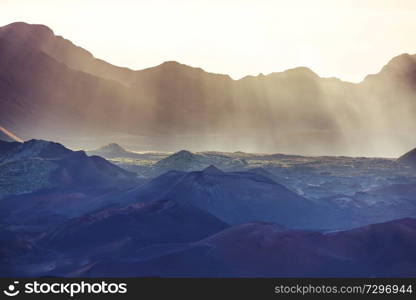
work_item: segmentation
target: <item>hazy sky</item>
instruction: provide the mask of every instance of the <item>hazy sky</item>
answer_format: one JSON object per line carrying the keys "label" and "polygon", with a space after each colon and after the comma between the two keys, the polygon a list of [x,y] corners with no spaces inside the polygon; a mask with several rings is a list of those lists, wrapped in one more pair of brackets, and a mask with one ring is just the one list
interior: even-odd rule
{"label": "hazy sky", "polygon": [[52,28],[56,34],[61,35],[88,50],[96,56],[117,65],[140,69],[156,65],[167,60],[175,60],[189,65],[201,67],[208,71],[229,74],[236,79],[249,74],[268,73],[299,66],[308,66],[321,76],[330,77],[334,76],[349,81],[361,81],[366,74],[376,72],[393,57],[404,52],[416,53],[416,0],[279,0],[211,0],[207,1],[189,0],[135,0],[0,0],[0,26],[17,21],[44,24]]}

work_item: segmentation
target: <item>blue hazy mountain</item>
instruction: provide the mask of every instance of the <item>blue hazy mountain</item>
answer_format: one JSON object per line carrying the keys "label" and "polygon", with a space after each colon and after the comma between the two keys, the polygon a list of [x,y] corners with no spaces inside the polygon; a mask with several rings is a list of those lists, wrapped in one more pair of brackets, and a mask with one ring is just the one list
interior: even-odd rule
{"label": "blue hazy mountain", "polygon": [[362,212],[326,199],[309,199],[301,196],[276,181],[281,178],[262,168],[236,172],[225,172],[213,166],[197,171],[169,171],[154,179],[144,183],[128,172],[99,157],[90,157],[81,151],[72,151],[57,143],[34,140],[23,143],[1,144],[3,151],[0,161],[3,182],[13,183],[20,188],[27,184],[44,180],[49,186],[35,187],[30,192],[4,197],[0,202],[1,273],[13,276],[198,276],[263,277],[348,276],[355,277],[414,276],[416,269],[415,219],[403,219],[351,229],[329,231],[324,229],[350,228],[352,224],[390,217],[375,208],[383,206],[393,207],[397,217],[406,202],[411,204],[414,185],[388,185],[352,195],[356,198],[351,204],[361,208]]}
{"label": "blue hazy mountain", "polygon": [[11,152],[16,150],[20,145],[21,144],[20,142],[10,141],[0,140],[0,158],[1,160],[3,156]]}
{"label": "blue hazy mountain", "polygon": [[1,142],[0,171],[2,179],[0,183],[0,197],[8,194],[12,195],[33,192],[42,189],[57,187],[82,186],[107,186],[122,185],[129,182],[134,183],[137,177],[135,173],[129,172],[114,165],[102,158],[97,156],[88,156],[82,151],[73,151],[58,143],[40,140],[30,140],[23,143],[11,143]]}
{"label": "blue hazy mountain", "polygon": [[337,215],[328,215],[328,207],[321,207],[313,202],[296,194],[282,185],[269,178],[255,172],[246,171],[242,172],[224,172],[213,166],[210,166],[203,170],[190,172],[170,171],[127,193],[117,201],[121,203],[138,201],[147,203],[159,200],[170,200],[180,203],[190,204],[210,213],[229,224],[239,224],[254,221],[276,222],[289,227],[301,227],[316,228],[316,226],[328,226]]}
{"label": "blue hazy mountain", "polygon": [[146,204],[138,203],[119,208],[109,208],[81,216],[72,220],[60,228],[52,232],[44,242],[50,248],[62,251],[93,251],[98,248],[106,247],[113,249],[117,247],[128,249],[133,252],[140,248],[154,244],[171,243],[184,243],[196,241],[216,233],[228,227],[228,225],[212,215],[189,204],[182,205],[172,201],[159,201]]}
{"label": "blue hazy mountain", "polygon": [[93,155],[100,156],[102,157],[111,159],[112,158],[142,158],[143,155],[138,154],[134,152],[130,151],[127,150],[118,144],[116,143],[111,143],[94,150],[87,151],[88,156],[89,155]]}
{"label": "blue hazy mountain", "polygon": [[41,140],[32,140],[22,143],[16,143],[0,142],[1,151],[0,162],[0,216],[3,224],[12,226],[42,230],[94,208],[89,208],[93,203],[101,208],[101,197],[111,195],[129,187],[136,187],[142,183],[135,173],[126,171],[98,156],[88,156],[82,151],[73,151],[60,144]]}
{"label": "blue hazy mountain", "polygon": [[171,170],[182,171],[200,171],[212,165],[220,169],[226,170],[230,170],[243,169],[247,166],[247,162],[244,159],[234,158],[218,153],[213,152],[195,153],[186,150],[182,150],[158,161],[153,167],[157,173],[163,173]]}
{"label": "blue hazy mountain", "polygon": [[416,148],[413,149],[400,156],[397,160],[399,163],[413,167],[416,167]]}

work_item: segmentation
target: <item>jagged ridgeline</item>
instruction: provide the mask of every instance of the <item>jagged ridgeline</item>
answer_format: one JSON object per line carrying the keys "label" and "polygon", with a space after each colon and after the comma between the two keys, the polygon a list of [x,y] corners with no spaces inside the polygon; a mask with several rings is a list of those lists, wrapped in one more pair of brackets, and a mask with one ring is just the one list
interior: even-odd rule
{"label": "jagged ridgeline", "polygon": [[22,194],[55,187],[106,186],[124,185],[128,183],[133,184],[137,178],[136,174],[120,168],[97,156],[87,156],[84,151],[73,151],[58,143],[40,140],[30,140],[23,143],[17,142],[6,142],[0,140],[0,171],[1,175],[0,188],[0,197]]}
{"label": "jagged ridgeline", "polygon": [[[23,136],[37,136],[63,142],[71,142],[77,146],[80,138],[91,147],[99,146],[93,141],[104,137],[115,136],[114,141],[119,142],[127,135],[137,136],[129,140],[130,144],[138,143],[137,135],[141,136],[140,143],[150,149],[171,151],[189,145],[194,149],[239,150],[265,152],[274,152],[276,148],[283,152],[310,154],[375,155],[391,156],[412,147],[411,133],[416,127],[414,94],[416,75],[415,57],[405,54],[392,59],[379,73],[369,76],[358,85],[331,78],[321,78],[308,68],[303,67],[266,75],[248,76],[236,81],[225,75],[209,73],[201,69],[170,61],[155,67],[138,71],[118,67],[93,57],[91,53],[56,35],[46,26],[15,23],[0,28],[0,103],[2,107],[0,114],[1,125]],[[92,134],[95,139],[88,139]]]}

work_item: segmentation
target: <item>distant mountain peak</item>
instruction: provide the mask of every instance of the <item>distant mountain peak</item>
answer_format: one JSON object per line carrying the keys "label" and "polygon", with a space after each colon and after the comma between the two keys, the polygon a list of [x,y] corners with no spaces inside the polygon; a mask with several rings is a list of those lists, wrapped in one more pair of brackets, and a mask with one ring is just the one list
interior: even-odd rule
{"label": "distant mountain peak", "polygon": [[387,65],[396,63],[401,62],[407,62],[414,61],[414,57],[408,53],[403,53],[399,55],[396,55],[398,56],[392,58],[387,64]]}
{"label": "distant mountain peak", "polygon": [[66,148],[62,145],[58,143],[42,140],[31,139],[19,145],[13,152],[8,154],[5,158],[6,161],[12,161],[29,158],[40,158],[53,159],[60,158],[74,152],[71,150]]}
{"label": "distant mountain peak", "polygon": [[197,155],[187,150],[181,150],[177,152],[176,152],[162,160],[160,161],[164,161],[181,160],[188,160],[197,159]]}
{"label": "distant mountain peak", "polygon": [[106,145],[98,149],[102,151],[115,152],[122,152],[126,151],[123,147],[116,143],[110,143]]}
{"label": "distant mountain peak", "polygon": [[202,171],[205,174],[214,175],[223,174],[224,172],[213,165],[211,165],[209,166]]}
{"label": "distant mountain peak", "polygon": [[164,69],[173,70],[187,70],[200,71],[204,71],[200,68],[194,67],[175,61],[166,61],[155,67],[156,68],[160,67],[160,68]]}
{"label": "distant mountain peak", "polygon": [[407,152],[401,156],[396,160],[400,163],[401,163],[413,166],[416,166],[416,148],[413,149]]}
{"label": "distant mountain peak", "polygon": [[168,71],[175,74],[176,73],[180,74],[197,75],[203,74],[203,76],[212,76],[216,78],[220,78],[227,81],[229,80],[232,81],[232,79],[229,75],[225,74],[218,73],[205,71],[202,67],[196,67],[185,64],[175,61],[165,61],[159,65],[141,70],[140,72],[144,72],[146,74],[152,73],[157,74],[160,72],[164,72]]}
{"label": "distant mountain peak", "polygon": [[137,158],[141,157],[141,155],[133,151],[128,150],[123,147],[117,143],[112,142],[97,149],[87,151],[87,154],[90,155],[100,156],[108,159],[117,158]]}
{"label": "distant mountain peak", "polygon": [[368,81],[381,80],[379,79],[386,80],[390,80],[393,78],[399,78],[400,80],[405,82],[409,80],[412,85],[414,81],[416,70],[416,55],[412,55],[407,53],[402,54],[392,58],[378,73],[374,74],[370,74],[365,77],[364,81]]}
{"label": "distant mountain peak", "polygon": [[196,154],[186,150],[181,150],[159,161],[154,165],[157,169],[162,170],[170,170],[191,171],[200,170],[206,166],[203,161],[204,155]]}
{"label": "distant mountain peak", "polygon": [[54,32],[48,27],[44,25],[40,24],[30,24],[23,22],[15,22],[2,27],[0,27],[0,32],[1,36],[7,38],[11,40],[15,40],[19,39],[27,44],[28,41],[33,41],[37,43],[47,40],[54,36]]}
{"label": "distant mountain peak", "polygon": [[27,149],[32,148],[30,149],[35,149],[40,150],[48,148],[54,148],[65,149],[69,151],[71,150],[67,149],[62,145],[61,144],[49,141],[37,139],[30,139],[32,140],[25,141],[22,146]]}
{"label": "distant mountain peak", "polygon": [[158,163],[172,162],[175,161],[187,161],[197,159],[197,155],[187,150],[181,150],[159,161]]}
{"label": "distant mountain peak", "polygon": [[40,147],[44,148],[53,145],[63,147],[61,144],[49,141],[38,139],[31,139],[23,143],[26,147]]}
{"label": "distant mountain peak", "polygon": [[185,64],[182,64],[176,61],[170,60],[172,61],[166,61],[161,64],[161,66],[185,66]]}
{"label": "distant mountain peak", "polygon": [[316,77],[319,77],[316,73],[309,68],[308,67],[300,66],[302,67],[297,67],[293,68],[283,71],[283,73],[289,74],[304,75]]}
{"label": "distant mountain peak", "polygon": [[52,35],[54,34],[52,29],[45,25],[41,24],[31,24],[24,22],[20,22],[14,22],[2,27],[1,26],[1,30],[19,30],[24,31],[22,30],[29,31],[38,31],[47,32],[47,33]]}
{"label": "distant mountain peak", "polygon": [[397,56],[393,58],[384,66],[380,72],[380,73],[385,72],[390,70],[401,71],[405,71],[409,69],[410,68],[414,68],[415,62],[416,64],[416,57],[407,53],[403,53],[403,54]]}
{"label": "distant mountain peak", "polygon": [[191,152],[187,150],[181,150],[177,152],[172,155],[173,156],[175,156],[190,157],[195,155]]}

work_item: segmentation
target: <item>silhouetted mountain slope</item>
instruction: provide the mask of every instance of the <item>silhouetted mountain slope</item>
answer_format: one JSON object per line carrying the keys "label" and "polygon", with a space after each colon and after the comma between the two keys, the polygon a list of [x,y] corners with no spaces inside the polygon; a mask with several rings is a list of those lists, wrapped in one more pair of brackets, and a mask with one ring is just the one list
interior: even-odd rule
{"label": "silhouetted mountain slope", "polygon": [[72,153],[56,163],[60,167],[54,175],[57,182],[70,185],[76,185],[95,186],[99,185],[103,186],[110,185],[122,185],[127,182],[133,183],[137,176],[135,173],[127,171],[117,166],[98,156],[87,156],[84,151],[78,151]]}
{"label": "silhouetted mountain slope", "polygon": [[94,155],[101,156],[105,158],[138,158],[142,156],[140,155],[130,151],[128,151],[116,143],[111,143],[107,145],[106,145],[94,150],[88,151],[87,150],[88,155]]}
{"label": "silhouetted mountain slope", "polygon": [[[55,36],[46,26],[14,23],[0,28],[0,115],[3,125],[26,136],[43,134],[59,138],[122,133],[147,135],[164,137],[198,135],[222,136],[227,141],[232,137],[232,142],[220,142],[227,147],[249,144],[260,151],[272,151],[278,147],[283,151],[306,153],[350,153],[378,151],[376,135],[381,132],[391,136],[393,142],[400,137],[391,130],[406,135],[410,128],[415,128],[414,105],[414,56],[404,55],[395,58],[378,74],[372,75],[359,84],[351,84],[332,78],[321,78],[305,67],[259,76],[248,76],[239,80],[232,80],[229,76],[210,73],[175,62],[167,62],[155,67],[137,71],[116,67],[95,58],[85,50],[60,37]],[[360,141],[374,137],[374,149]],[[397,115],[401,115],[401,121],[397,122]]]}
{"label": "silhouetted mountain slope", "polygon": [[176,153],[175,153],[170,156],[159,161],[155,164],[155,168],[166,171],[172,170],[183,171],[189,171],[198,170],[202,169],[204,165],[202,161],[203,156],[196,154],[190,152],[186,150],[182,150]]}
{"label": "silhouetted mountain slope", "polygon": [[183,205],[170,201],[160,201],[148,204],[139,203],[120,208],[106,209],[74,219],[61,228],[50,234],[44,242],[47,247],[66,251],[78,250],[83,251],[93,251],[98,248],[107,247],[118,243],[125,252],[129,249],[131,255],[140,248],[150,245],[164,243],[183,243],[196,241],[216,233],[228,227],[225,223],[211,215],[191,205]]}
{"label": "silhouetted mountain slope", "polygon": [[69,154],[73,152],[62,145],[58,143],[48,141],[38,140],[29,140],[29,141],[19,144],[19,147],[15,148],[14,150],[9,152],[2,160],[2,162],[8,162],[26,159],[29,158],[54,159],[62,158]]}
{"label": "silhouetted mountain slope", "polygon": [[89,157],[82,151],[75,152],[66,148],[62,144],[40,140],[31,140],[23,143],[14,143],[0,142],[0,184],[0,196],[28,193],[43,189],[62,187],[80,187],[119,186],[121,187],[138,183],[137,174],[126,171],[100,157],[96,156]]}
{"label": "silhouetted mountain slope", "polygon": [[[248,276],[253,273],[268,276],[330,276],[408,276],[416,271],[416,258],[413,250],[416,246],[414,239],[416,232],[416,219],[404,219],[385,223],[372,225],[346,231],[325,234],[297,231],[284,231],[277,229],[271,225],[254,225],[247,231],[244,227],[236,231],[230,230],[201,242],[201,243],[215,245],[216,253],[221,253],[230,268],[236,271],[241,275]],[[256,250],[257,256],[250,258],[249,253]],[[234,252],[238,246],[241,251]]]}
{"label": "silhouetted mountain slope", "polygon": [[[416,272],[416,244],[415,240],[416,230],[416,219],[403,219],[390,222],[372,225],[351,230],[324,234],[310,231],[288,230],[276,224],[262,223],[252,223],[235,226],[184,248],[155,257],[139,260],[126,260],[102,261],[84,269],[82,275],[87,276],[105,276],[111,274],[115,276],[219,276],[246,277],[399,277],[414,276]],[[162,262],[173,261],[173,268],[162,268]],[[194,266],[189,266],[188,255]]]}
{"label": "silhouetted mountain slope", "polygon": [[415,167],[416,165],[416,148],[415,148],[404,154],[397,159],[397,161],[406,165],[412,166]]}
{"label": "silhouetted mountain slope", "polygon": [[[18,253],[12,253],[15,246],[12,242],[6,247],[0,247],[0,252],[4,251],[7,255],[6,259],[0,257],[1,265],[6,269],[7,275],[15,272],[27,274],[40,274],[73,276],[77,272],[77,268],[84,269],[85,265],[104,258],[110,261],[118,259],[129,259],[158,256],[162,253],[166,254],[187,247],[187,243],[196,241],[221,231],[229,226],[208,213],[189,205],[184,205],[169,201],[160,201],[148,204],[137,203],[119,208],[102,208],[106,205],[101,202],[101,209],[94,211],[86,211],[85,207],[92,202],[93,195],[71,195],[67,193],[66,198],[55,193],[55,195],[38,195],[42,202],[37,201],[33,194],[30,200],[37,203],[31,217],[26,213],[26,221],[22,224],[14,224],[14,228],[25,228],[23,232],[17,233],[7,233],[6,237],[24,235],[25,231],[32,233],[32,239],[22,238],[21,244],[28,243],[33,241],[29,256],[25,256],[24,248]],[[25,265],[29,262],[38,266],[35,271]],[[28,205],[23,196],[19,201],[24,201],[22,205]],[[49,217],[44,215],[49,209]],[[3,217],[4,221],[11,219]],[[83,204],[85,212],[81,210]],[[0,232],[0,241],[3,233]],[[45,258],[49,259],[47,264]],[[55,208],[55,214],[52,213]]]}
{"label": "silhouetted mountain slope", "polygon": [[155,171],[159,173],[163,173],[171,170],[184,171],[199,171],[212,165],[225,170],[232,170],[244,168],[247,164],[244,159],[234,158],[224,155],[217,153],[192,153],[186,150],[182,150],[159,161],[154,165]]}
{"label": "silhouetted mountain slope", "polygon": [[[314,203],[294,193],[285,187],[266,177],[252,172],[224,172],[212,166],[201,171],[187,172],[172,171],[164,174],[144,185],[127,193],[117,201],[121,203],[127,201],[131,202],[135,201],[148,202],[159,200],[171,200],[179,203],[192,205],[210,213],[229,224],[237,224],[254,221],[263,221],[278,222],[286,226],[316,228],[316,226],[329,226],[331,218],[337,219],[337,215],[329,216],[329,207],[320,207]],[[322,213],[326,210],[326,216]]]}
{"label": "silhouetted mountain slope", "polygon": [[[365,78],[364,83],[371,86],[381,88],[384,90],[392,88],[396,88],[401,87],[410,89],[414,90],[416,87],[416,55],[410,55],[405,53],[391,59],[381,70],[378,74],[369,75]],[[396,83],[391,87],[383,85],[387,83]]]}
{"label": "silhouetted mountain slope", "polygon": [[383,67],[379,73],[367,76],[360,86],[361,92],[365,101],[362,108],[368,110],[372,109],[373,113],[368,115],[372,119],[366,127],[372,127],[375,133],[384,131],[384,136],[394,140],[397,134],[399,142],[409,138],[408,142],[398,149],[396,153],[404,149],[414,147],[414,142],[408,132],[413,130],[416,123],[415,114],[416,109],[414,99],[416,91],[416,55],[402,54],[392,59]]}
{"label": "silhouetted mountain slope", "polygon": [[20,145],[20,143],[19,142],[15,142],[9,141],[0,140],[0,161],[1,161],[3,156],[11,152],[16,150]]}
{"label": "silhouetted mountain slope", "polygon": [[63,63],[74,70],[79,70],[93,75],[112,80],[118,81],[125,84],[133,80],[135,72],[127,68],[123,68],[112,65],[102,60],[94,58],[92,54],[84,49],[75,45],[70,41],[60,36],[56,36],[51,29],[43,25],[31,25],[21,22],[16,22],[0,28],[0,37],[6,40],[10,43],[13,43],[13,47],[20,48],[26,48],[35,51],[41,51],[47,54],[54,59]]}

